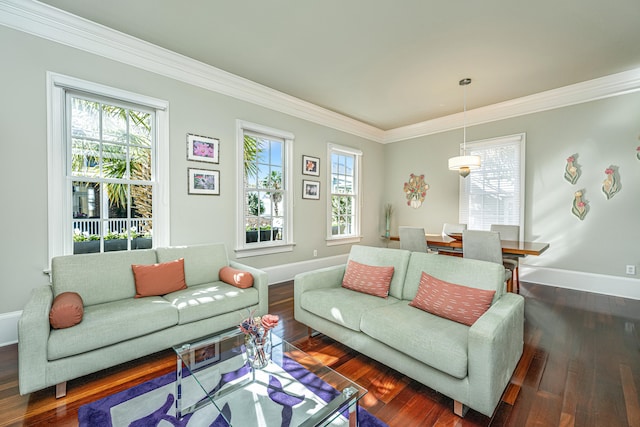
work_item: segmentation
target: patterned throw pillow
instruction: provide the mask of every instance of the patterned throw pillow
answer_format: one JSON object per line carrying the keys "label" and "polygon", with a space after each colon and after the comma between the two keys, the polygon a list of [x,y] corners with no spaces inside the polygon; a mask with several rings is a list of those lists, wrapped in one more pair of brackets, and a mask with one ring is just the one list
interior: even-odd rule
{"label": "patterned throw pillow", "polygon": [[366,265],[349,260],[342,283],[342,287],[355,291],[373,295],[378,297],[387,298],[389,293],[390,284],[394,271],[394,266],[383,267]]}
{"label": "patterned throw pillow", "polygon": [[423,271],[418,290],[416,296],[410,304],[412,306],[444,318],[470,326],[483,314],[488,310],[494,297],[495,291],[485,290],[449,283],[431,276]]}

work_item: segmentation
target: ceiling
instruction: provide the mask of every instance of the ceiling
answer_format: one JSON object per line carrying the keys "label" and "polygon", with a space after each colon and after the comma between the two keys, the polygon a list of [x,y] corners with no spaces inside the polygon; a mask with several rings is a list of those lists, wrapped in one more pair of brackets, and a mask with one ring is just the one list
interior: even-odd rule
{"label": "ceiling", "polygon": [[640,67],[640,0],[455,0],[447,1],[425,0],[326,0],[320,1],[270,0],[266,1],[190,0],[186,2],[171,0],[41,0],[42,2],[208,64],[276,90],[384,130],[393,129],[458,113],[463,110],[463,90],[457,82],[467,76],[474,81],[467,88],[467,109],[474,109]]}

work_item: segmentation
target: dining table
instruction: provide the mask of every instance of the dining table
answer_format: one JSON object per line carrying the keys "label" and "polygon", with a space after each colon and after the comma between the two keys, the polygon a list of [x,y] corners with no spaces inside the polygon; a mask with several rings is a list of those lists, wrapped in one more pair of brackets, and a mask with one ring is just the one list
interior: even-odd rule
{"label": "dining table", "polygon": [[[533,241],[519,241],[501,240],[502,253],[519,257],[523,257],[528,255],[539,256],[549,248],[549,243]],[[428,247],[431,249],[447,255],[457,255],[461,256],[463,251],[463,239],[455,239],[447,235],[437,234],[426,234],[425,237]],[[399,236],[390,236],[388,239],[392,241],[400,241]]]}

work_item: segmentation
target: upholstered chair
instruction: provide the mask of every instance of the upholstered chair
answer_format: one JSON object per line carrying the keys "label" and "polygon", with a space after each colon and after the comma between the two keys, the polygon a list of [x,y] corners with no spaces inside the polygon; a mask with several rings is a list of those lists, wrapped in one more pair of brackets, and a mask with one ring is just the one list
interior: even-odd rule
{"label": "upholstered chair", "polygon": [[[463,257],[491,262],[503,265],[502,248],[501,244],[500,233],[492,231],[472,230],[463,230]],[[505,280],[508,292],[512,292],[512,273],[510,269],[505,269]]]}
{"label": "upholstered chair", "polygon": [[404,226],[399,226],[400,249],[404,249],[417,252],[427,252],[428,248],[426,241],[425,233],[424,228]]}
{"label": "upholstered chair", "polygon": [[[491,231],[496,231],[500,233],[500,237],[502,240],[515,241],[520,241],[520,227],[517,225],[505,225],[491,224]],[[516,292],[519,293],[519,257],[514,255],[503,255],[503,263],[505,267],[512,271],[513,279],[513,286]]]}

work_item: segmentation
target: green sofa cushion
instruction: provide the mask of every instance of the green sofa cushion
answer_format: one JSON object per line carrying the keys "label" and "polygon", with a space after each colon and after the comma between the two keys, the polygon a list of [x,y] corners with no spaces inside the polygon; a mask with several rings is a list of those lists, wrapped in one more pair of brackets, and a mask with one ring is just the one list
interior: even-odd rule
{"label": "green sofa cushion", "polygon": [[358,332],[360,331],[360,324],[363,314],[376,308],[398,303],[398,300],[392,297],[382,298],[342,288],[331,288],[329,289],[322,289],[304,292],[301,296],[301,306],[306,310],[325,319]]}
{"label": "green sofa cushion", "polygon": [[79,354],[104,347],[158,331],[178,324],[178,314],[176,309],[160,297],[150,297],[135,299],[133,297],[128,299],[85,307],[83,319],[80,323],[70,328],[56,330],[52,329],[49,337],[47,354],[50,361]]}
{"label": "green sofa cushion", "polygon": [[[194,286],[191,286],[186,289],[173,292],[162,297],[178,310],[178,323],[182,325],[188,323],[235,311],[247,307],[256,306],[259,302],[259,297],[258,290],[254,288],[241,289],[217,280],[216,282]],[[243,319],[238,318],[238,323]]]}
{"label": "green sofa cushion", "polygon": [[364,333],[385,344],[430,366],[462,380],[467,376],[468,358],[468,333],[469,327],[456,322],[439,317],[408,305],[410,301],[401,301],[395,304],[368,310],[362,315],[361,329]]}
{"label": "green sofa cushion", "polygon": [[185,277],[187,286],[191,286],[215,282],[219,280],[219,272],[221,268],[229,265],[226,249],[224,243],[217,243],[213,244],[184,246],[165,247],[156,249],[158,263],[162,263],[183,258],[184,262]]}

